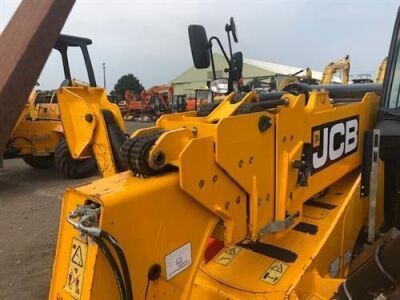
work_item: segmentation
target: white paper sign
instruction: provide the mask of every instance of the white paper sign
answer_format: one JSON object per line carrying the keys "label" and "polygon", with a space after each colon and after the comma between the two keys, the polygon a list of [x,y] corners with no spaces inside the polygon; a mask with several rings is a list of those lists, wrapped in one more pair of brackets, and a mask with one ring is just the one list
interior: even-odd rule
{"label": "white paper sign", "polygon": [[171,253],[169,254],[165,257],[166,273],[166,279],[169,280],[186,269],[190,266],[192,262],[191,257],[191,246],[190,242],[186,244],[175,250]]}

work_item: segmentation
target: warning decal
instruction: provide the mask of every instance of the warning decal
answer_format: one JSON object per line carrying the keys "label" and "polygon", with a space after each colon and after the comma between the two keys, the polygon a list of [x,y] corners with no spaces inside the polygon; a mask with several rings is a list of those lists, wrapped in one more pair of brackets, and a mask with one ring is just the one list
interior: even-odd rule
{"label": "warning decal", "polygon": [[214,260],[217,263],[225,266],[229,264],[240,251],[242,249],[234,246],[226,249],[221,252]]}
{"label": "warning decal", "polygon": [[274,285],[279,282],[279,281],[283,276],[289,267],[288,265],[279,261],[274,261],[270,267],[264,272],[261,278],[261,280],[270,284]]}
{"label": "warning decal", "polygon": [[75,246],[75,251],[72,257],[71,261],[80,267],[83,267],[82,252],[82,248],[79,244],[76,248]]}
{"label": "warning decal", "polygon": [[73,237],[72,243],[71,252],[68,270],[66,282],[65,289],[68,292],[76,299],[80,299],[82,286],[84,269],[86,257],[87,249],[87,244]]}

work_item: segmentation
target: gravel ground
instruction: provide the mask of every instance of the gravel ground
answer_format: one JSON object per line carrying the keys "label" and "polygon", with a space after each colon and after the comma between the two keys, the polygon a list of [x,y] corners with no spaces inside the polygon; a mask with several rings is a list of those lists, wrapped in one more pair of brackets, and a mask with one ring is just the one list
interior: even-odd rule
{"label": "gravel ground", "polygon": [[[77,180],[67,180],[54,169],[44,170],[37,170],[28,166],[21,159],[5,160],[4,169],[0,169],[0,299],[14,300],[27,299],[47,299],[58,226],[63,190],[67,187],[96,178]],[[127,122],[128,132],[151,125],[150,123]]]}

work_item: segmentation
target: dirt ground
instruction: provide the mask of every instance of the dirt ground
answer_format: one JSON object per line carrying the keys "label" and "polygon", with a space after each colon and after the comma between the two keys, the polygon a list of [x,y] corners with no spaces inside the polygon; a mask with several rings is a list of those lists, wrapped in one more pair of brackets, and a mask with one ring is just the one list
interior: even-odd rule
{"label": "dirt ground", "polygon": [[[62,177],[55,169],[41,170],[34,169],[25,164],[21,159],[5,160],[4,169],[0,169],[0,299],[16,300],[47,299],[57,235],[62,193],[65,188],[83,182],[92,180],[97,177],[80,180],[68,180]],[[150,123],[127,122],[128,133],[140,127],[150,126]]]}

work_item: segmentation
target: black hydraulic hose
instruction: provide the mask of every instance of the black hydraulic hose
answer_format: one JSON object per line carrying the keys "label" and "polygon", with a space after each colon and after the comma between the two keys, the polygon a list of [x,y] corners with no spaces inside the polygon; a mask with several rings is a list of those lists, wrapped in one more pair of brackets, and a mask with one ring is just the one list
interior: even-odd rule
{"label": "black hydraulic hose", "polygon": [[110,243],[113,247],[119,259],[123,274],[126,292],[126,296],[127,300],[133,300],[133,296],[132,287],[129,270],[125,256],[121,246],[115,238],[110,234],[102,230],[99,237],[103,238]]}
{"label": "black hydraulic hose", "polygon": [[266,109],[275,108],[280,105],[286,105],[288,104],[288,100],[284,99],[274,99],[272,100],[271,100],[260,102],[260,106],[261,104],[264,109]]}
{"label": "black hydraulic hose", "polygon": [[114,276],[116,280],[119,293],[120,297],[121,300],[127,300],[125,285],[119,268],[110,250],[104,242],[99,238],[91,235],[91,237],[96,244],[98,245],[102,252],[104,254],[110,265],[114,274]]}
{"label": "black hydraulic hose", "polygon": [[304,83],[296,82],[290,84],[286,86],[284,91],[272,92],[263,92],[259,93],[261,102],[280,99],[283,95],[288,93],[296,95],[304,94],[307,102],[308,100],[308,96],[311,91],[325,90],[329,92],[329,96],[338,102],[342,99],[357,99],[359,102],[363,96],[368,92],[374,92],[381,96],[382,89],[382,85],[374,83],[368,84],[353,84],[345,85],[341,84],[327,85],[311,85]]}

